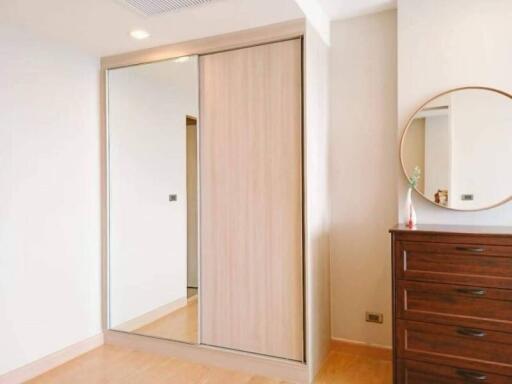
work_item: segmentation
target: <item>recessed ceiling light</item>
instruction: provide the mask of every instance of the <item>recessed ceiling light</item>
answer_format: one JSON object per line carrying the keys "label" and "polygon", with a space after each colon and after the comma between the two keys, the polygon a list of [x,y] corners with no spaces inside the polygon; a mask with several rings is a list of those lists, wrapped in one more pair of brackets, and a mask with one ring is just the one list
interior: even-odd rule
{"label": "recessed ceiling light", "polygon": [[138,30],[133,30],[130,32],[130,36],[135,39],[140,40],[148,38],[150,35],[147,31],[140,29],[136,29]]}

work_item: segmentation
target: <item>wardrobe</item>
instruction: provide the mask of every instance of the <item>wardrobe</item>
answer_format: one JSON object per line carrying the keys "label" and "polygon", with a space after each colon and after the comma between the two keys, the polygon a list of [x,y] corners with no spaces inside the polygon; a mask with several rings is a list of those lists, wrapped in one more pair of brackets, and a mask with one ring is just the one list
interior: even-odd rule
{"label": "wardrobe", "polygon": [[302,172],[301,39],[291,40],[207,55],[200,58],[200,97],[202,132],[200,147],[201,161],[201,287],[201,317],[202,343],[301,361],[304,355],[303,325]]}
{"label": "wardrobe", "polygon": [[[308,162],[307,151],[304,37],[304,22],[289,23],[103,59],[105,95],[105,223],[108,230],[105,243],[105,274],[104,323],[108,342],[140,348],[301,382],[310,381],[328,345],[328,308],[322,303],[314,302],[315,296],[328,291],[328,250],[324,239],[308,243],[313,233],[308,226],[308,187],[307,170],[315,161]],[[191,271],[195,261],[198,265],[196,281]],[[315,281],[322,274],[327,281]]]}

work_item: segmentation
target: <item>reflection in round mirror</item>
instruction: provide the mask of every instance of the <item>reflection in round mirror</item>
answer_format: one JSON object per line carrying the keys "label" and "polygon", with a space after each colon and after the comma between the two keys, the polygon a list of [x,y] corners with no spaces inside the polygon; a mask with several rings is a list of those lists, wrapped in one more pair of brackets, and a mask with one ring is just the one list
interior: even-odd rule
{"label": "reflection in round mirror", "polygon": [[417,167],[421,171],[421,177],[416,187],[417,192],[437,205],[456,210],[478,210],[487,209],[504,203],[512,197],[512,96],[500,91],[479,87],[469,87],[449,91],[434,98],[422,106],[410,120],[402,137],[401,150],[401,158],[403,169],[408,179]]}

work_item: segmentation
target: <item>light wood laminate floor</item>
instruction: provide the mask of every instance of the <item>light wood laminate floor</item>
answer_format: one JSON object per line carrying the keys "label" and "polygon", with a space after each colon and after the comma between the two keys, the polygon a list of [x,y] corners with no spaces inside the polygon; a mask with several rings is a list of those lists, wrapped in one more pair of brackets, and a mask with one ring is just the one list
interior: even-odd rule
{"label": "light wood laminate floor", "polygon": [[178,309],[167,315],[155,321],[135,330],[134,333],[144,335],[151,336],[190,343],[197,343],[198,339],[198,314],[197,295],[187,300],[188,301],[187,305]]}
{"label": "light wood laminate floor", "polygon": [[[28,382],[32,384],[152,384],[276,384],[286,384],[282,381],[261,377],[214,367],[210,367],[173,358],[165,357],[109,345],[105,345],[48,372]],[[316,384],[391,384],[391,361],[379,354],[371,355],[358,348],[344,348],[336,347],[329,355],[323,368],[317,377]]]}
{"label": "light wood laminate floor", "polygon": [[378,357],[369,356],[362,353],[360,354],[335,350],[331,351],[322,369],[317,376],[314,384],[329,384],[333,383],[340,384],[392,384],[392,365],[391,360]]}

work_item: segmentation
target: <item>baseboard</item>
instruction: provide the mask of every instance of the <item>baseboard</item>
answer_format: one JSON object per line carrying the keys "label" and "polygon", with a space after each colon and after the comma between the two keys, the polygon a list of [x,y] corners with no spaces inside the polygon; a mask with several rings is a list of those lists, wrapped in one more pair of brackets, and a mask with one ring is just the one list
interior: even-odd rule
{"label": "baseboard", "polygon": [[19,384],[36,377],[83,354],[88,352],[104,344],[104,335],[101,333],[65,348],[26,365],[4,374],[0,376],[0,384]]}
{"label": "baseboard", "polygon": [[370,344],[358,341],[344,339],[338,338],[332,338],[331,343],[331,350],[343,352],[367,357],[382,360],[392,360],[392,348],[388,346],[384,346],[375,344]]}
{"label": "baseboard", "polygon": [[207,365],[229,369],[281,380],[292,383],[303,384],[308,383],[308,366],[303,363],[237,351],[229,350],[208,346],[183,343],[114,331],[105,331],[105,343],[157,354],[174,357]]}
{"label": "baseboard", "polygon": [[132,332],[163,317],[186,305],[187,303],[187,297],[183,297],[150,311],[130,320],[114,327],[116,328],[114,329],[126,332]]}

